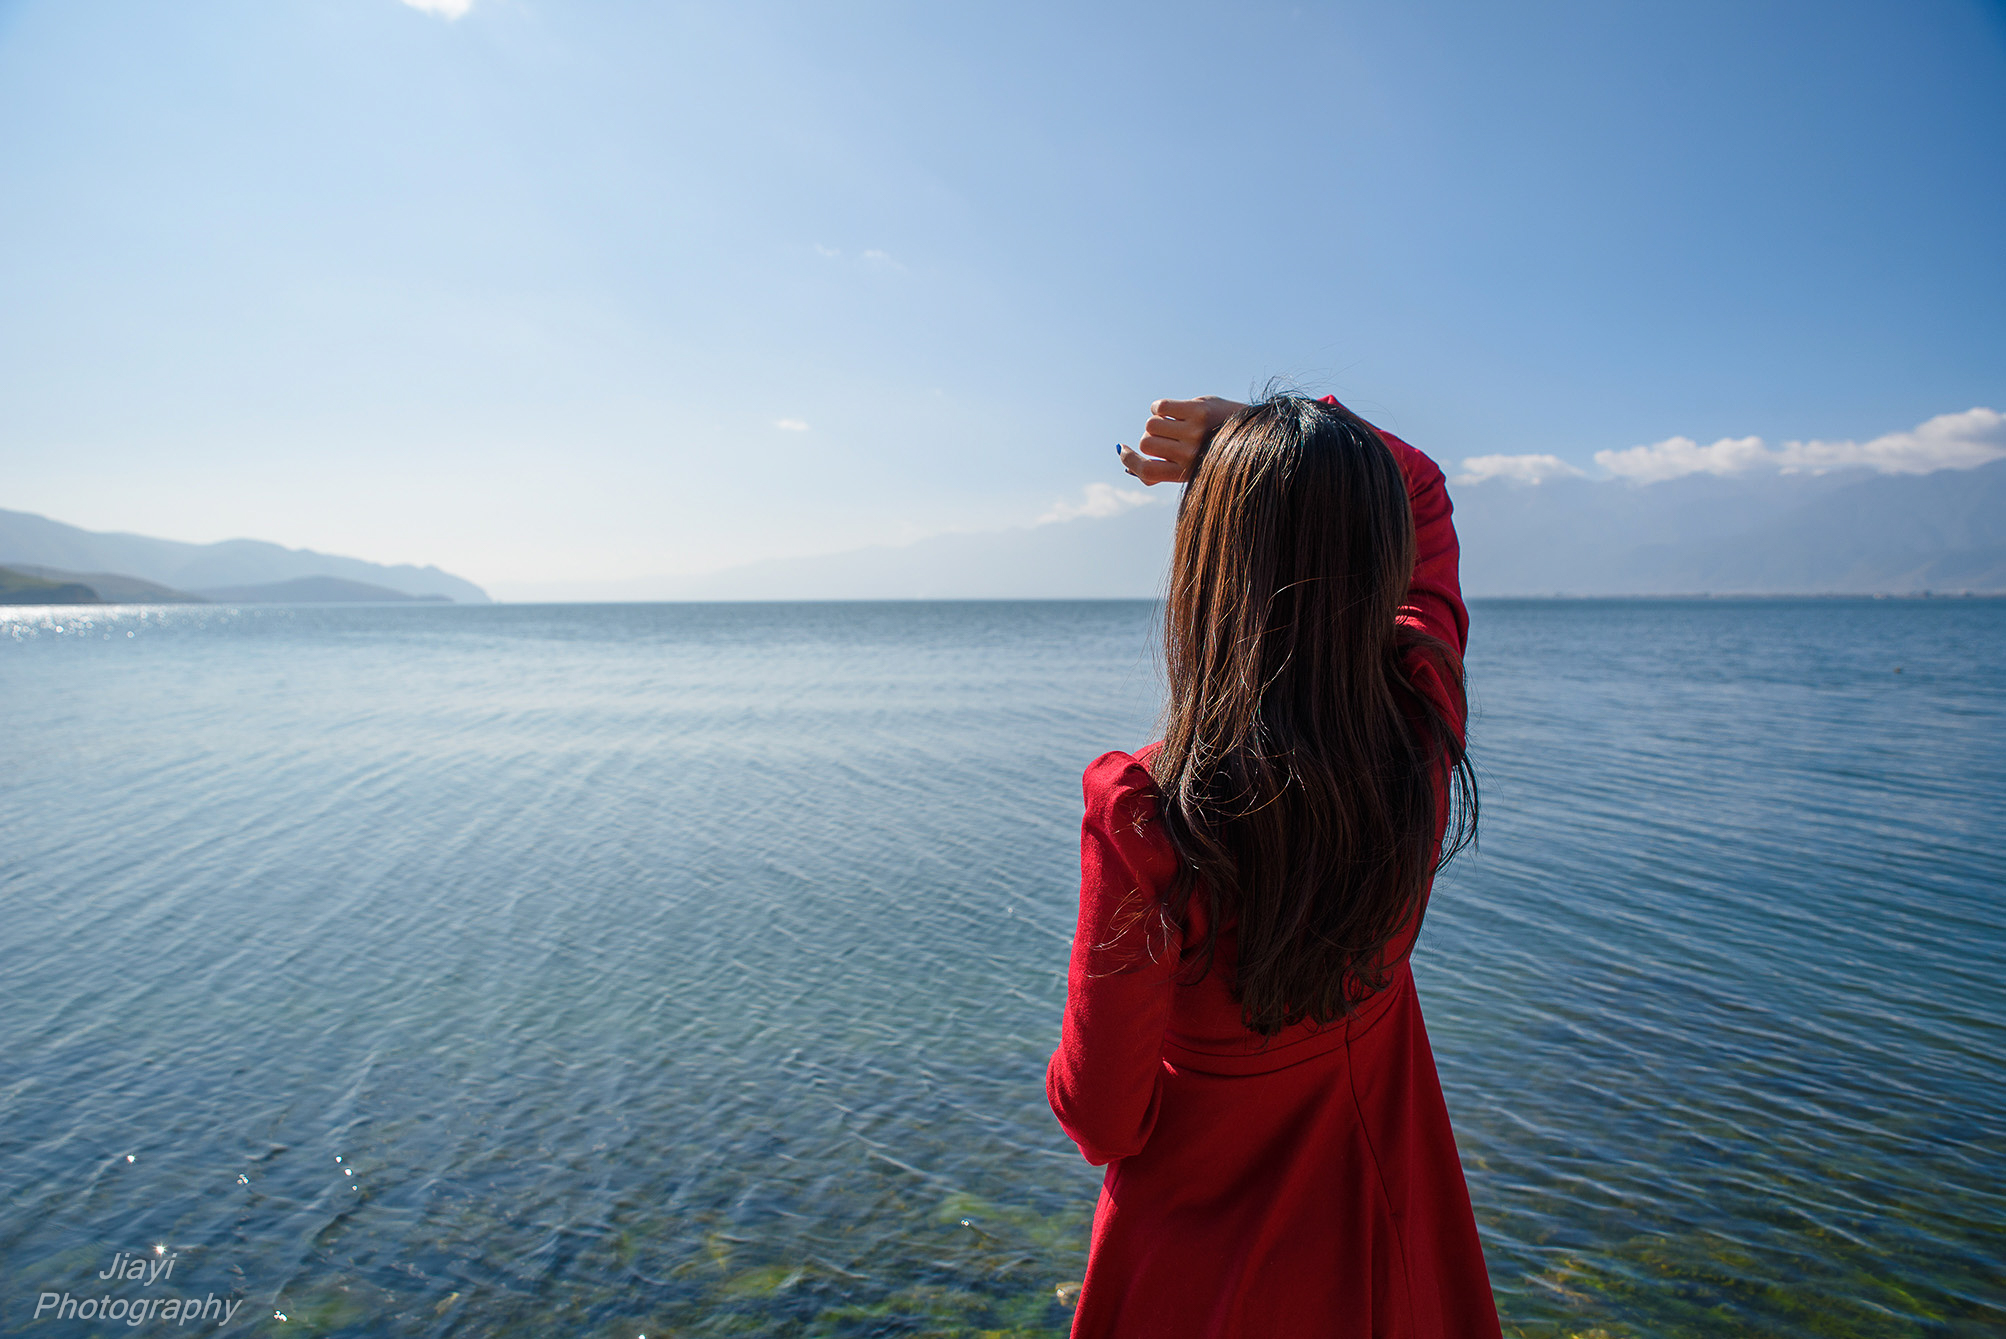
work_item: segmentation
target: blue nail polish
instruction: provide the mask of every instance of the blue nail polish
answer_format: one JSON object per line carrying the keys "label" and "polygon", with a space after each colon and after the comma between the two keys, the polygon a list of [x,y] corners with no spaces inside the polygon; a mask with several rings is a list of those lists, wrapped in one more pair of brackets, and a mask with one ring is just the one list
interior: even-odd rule
{"label": "blue nail polish", "polygon": [[1125,449],[1124,445],[1118,443],[1115,448],[1118,458],[1122,456]]}

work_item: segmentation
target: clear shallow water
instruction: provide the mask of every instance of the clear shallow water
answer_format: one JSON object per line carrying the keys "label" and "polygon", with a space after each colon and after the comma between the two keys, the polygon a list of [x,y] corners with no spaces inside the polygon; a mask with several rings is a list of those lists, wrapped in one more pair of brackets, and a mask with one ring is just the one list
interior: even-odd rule
{"label": "clear shallow water", "polygon": [[[1079,1277],[1096,1179],[1055,1127],[1042,1098],[1073,912],[1078,770],[1098,751],[1148,739],[1155,694],[1148,605],[962,605],[13,611],[0,633],[0,1333],[83,1333],[86,1324],[31,1319],[39,1291],[143,1296],[97,1277],[119,1251],[175,1251],[168,1289],[246,1298],[236,1329],[285,1334],[837,1335],[1062,1331],[1052,1284]],[[1486,813],[1482,849],[1442,882],[1415,965],[1508,1331],[1524,1335],[1987,1334],[2005,1327],[2006,863],[1995,834],[2006,787],[2006,602],[1481,603],[1471,662]]]}

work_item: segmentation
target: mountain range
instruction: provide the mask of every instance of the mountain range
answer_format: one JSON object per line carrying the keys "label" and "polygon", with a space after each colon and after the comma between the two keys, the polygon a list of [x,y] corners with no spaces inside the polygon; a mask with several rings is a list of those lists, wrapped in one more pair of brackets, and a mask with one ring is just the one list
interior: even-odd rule
{"label": "mountain range", "polygon": [[[1497,477],[1453,482],[1465,591],[1472,596],[1567,596],[2006,593],[2006,459],[1919,474],[1882,474],[1863,469],[1722,476],[1703,474],[1646,484],[1568,476],[1532,483]],[[719,600],[1155,598],[1162,589],[1178,495],[1169,489],[1123,491],[1097,484],[1101,513],[1004,530],[938,535],[915,543],[753,563],[701,575],[589,585],[518,587],[503,594],[529,598]],[[15,571],[13,600],[57,600],[57,588],[83,587],[113,602],[203,598],[232,602],[420,599],[487,602],[483,589],[436,567],[390,566],[247,539],[200,545],[134,535],[84,531],[34,514],[0,510],[0,566]]]}
{"label": "mountain range", "polygon": [[126,533],[88,531],[31,513],[0,510],[0,565],[32,578],[87,587],[104,601],[163,602],[192,599],[231,602],[311,602],[414,599],[486,604],[490,598],[479,586],[433,566],[387,565],[244,538],[200,545]]}
{"label": "mountain range", "polygon": [[1694,476],[1646,485],[1567,478],[1531,485],[1494,479],[1455,489],[1465,589],[1475,595],[1834,594],[2006,593],[2006,459],[1968,469],[1946,469],[1924,474],[1880,474],[1861,470],[1741,477]]}
{"label": "mountain range", "polygon": [[[1724,477],[1700,475],[1649,484],[1567,477],[1532,484],[1499,478],[1453,483],[1465,592],[1474,596],[2006,593],[2006,459],[1977,467],[1907,475],[1862,470]],[[644,594],[667,599],[1150,598],[1161,594],[1177,494],[1161,488],[1122,499],[1130,505],[1113,516],[1085,517],[1002,531],[936,536],[913,544],[758,563],[653,584]]]}

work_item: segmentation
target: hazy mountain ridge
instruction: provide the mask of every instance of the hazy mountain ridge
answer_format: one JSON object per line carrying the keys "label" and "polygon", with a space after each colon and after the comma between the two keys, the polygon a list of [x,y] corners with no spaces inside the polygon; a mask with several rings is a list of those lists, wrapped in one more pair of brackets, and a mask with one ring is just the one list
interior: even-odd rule
{"label": "hazy mountain ridge", "polygon": [[1575,594],[1905,594],[1931,590],[2006,592],[2006,460],[1975,468],[1916,475],[1878,475],[1859,471],[1746,478],[1695,477],[1644,486],[1570,479],[1531,485],[1496,481],[1453,488],[1462,543],[1464,588],[1476,595]]}
{"label": "hazy mountain ridge", "polygon": [[[1971,469],[1895,476],[1850,469],[1821,475],[1698,476],[1647,485],[1569,478],[1534,485],[1498,480],[1450,485],[1462,544],[1464,586],[1470,595],[1909,594],[1926,590],[2006,593],[2006,460]],[[1004,531],[936,536],[907,546],[869,548],[815,557],[767,561],[660,583],[650,595],[666,599],[1154,598],[1160,595],[1170,550],[1175,494],[1161,489],[1161,498],[1106,519],[1083,518]]]}
{"label": "hazy mountain ridge", "polygon": [[[1464,590],[1474,596],[1581,595],[2006,593],[2006,460],[1977,467],[1898,476],[1851,470],[1823,474],[1703,475],[1644,485],[1566,477],[1532,485],[1500,479],[1451,484],[1462,545]],[[1157,598],[1168,563],[1177,494],[1158,488],[1144,504],[1110,517],[1084,517],[1000,531],[939,535],[910,544],[746,564],[703,575],[609,585],[598,598],[726,600]],[[52,582],[125,581],[113,600],[167,599],[177,592],[228,602],[416,598],[487,602],[484,590],[434,567],[388,566],[250,540],[197,545],[133,535],[88,532],[31,514],[0,510],[0,563]],[[591,596],[591,588],[579,582],[567,595]]]}
{"label": "hazy mountain ridge", "polygon": [[1110,518],[1082,518],[1010,530],[938,535],[903,546],[881,546],[807,558],[768,560],[669,583],[663,598],[707,600],[1153,598],[1159,594],[1168,557],[1174,508],[1167,505],[1140,506]]}
{"label": "hazy mountain ridge", "polygon": [[195,593],[180,591],[158,583],[119,574],[99,572],[75,572],[33,564],[14,564],[12,569],[47,581],[74,584],[88,589],[97,601],[109,603],[203,603],[205,598]]}
{"label": "hazy mountain ridge", "polygon": [[200,544],[115,532],[91,532],[34,514],[0,509],[0,565],[130,577],[194,595],[209,591],[267,587],[304,578],[332,578],[379,588],[409,598],[439,598],[466,603],[488,603],[489,597],[479,586],[433,566],[387,565],[244,538]]}
{"label": "hazy mountain ridge", "polygon": [[196,593],[205,601],[222,604],[261,603],[453,603],[448,597],[441,595],[413,595],[374,584],[327,576],[310,576],[266,584],[206,589]]}
{"label": "hazy mountain ridge", "polygon": [[286,603],[290,604],[431,602],[452,603],[443,595],[411,595],[381,586],[335,577],[315,576],[257,585],[182,591],[138,578],[112,573],[77,573],[31,564],[0,568],[0,604],[66,605],[75,604],[233,604]]}
{"label": "hazy mountain ridge", "polygon": [[80,583],[59,580],[38,573],[0,566],[0,605],[45,605],[101,602],[94,589]]}

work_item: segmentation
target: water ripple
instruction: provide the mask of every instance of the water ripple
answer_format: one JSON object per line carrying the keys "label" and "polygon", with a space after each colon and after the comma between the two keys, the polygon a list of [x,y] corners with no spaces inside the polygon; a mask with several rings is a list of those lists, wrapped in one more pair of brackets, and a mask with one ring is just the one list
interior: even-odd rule
{"label": "water ripple", "polygon": [[[0,612],[0,897],[0,1275],[0,1330],[29,1332],[23,1296],[90,1289],[114,1253],[170,1243],[187,1288],[244,1296],[272,1331],[379,1334],[1062,1332],[1051,1284],[1078,1276],[1096,1179],[1055,1129],[1042,1095],[1072,925],[1079,768],[1098,751],[1148,739],[1154,704],[1147,605],[976,605],[330,609],[101,607]],[[1977,601],[1488,603],[1475,610],[1473,742],[1485,787],[1484,841],[1440,885],[1415,965],[1509,1333],[1524,1335],[1934,1335],[2006,1329],[2006,1201],[1996,1171],[2006,1160],[2006,859],[1991,836],[2006,788],[2006,603]]]}

